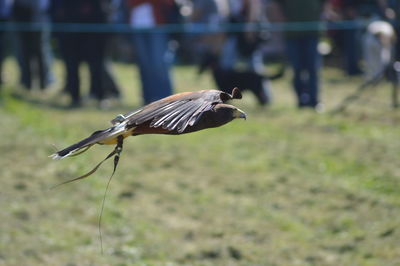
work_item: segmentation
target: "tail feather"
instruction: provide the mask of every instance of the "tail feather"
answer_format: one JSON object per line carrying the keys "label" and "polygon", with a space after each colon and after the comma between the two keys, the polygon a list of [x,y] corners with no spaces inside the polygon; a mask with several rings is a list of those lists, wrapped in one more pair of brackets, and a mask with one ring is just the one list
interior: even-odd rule
{"label": "tail feather", "polygon": [[85,148],[89,148],[92,145],[97,142],[100,135],[103,135],[106,130],[100,130],[102,131],[97,131],[95,132],[90,136],[70,146],[51,155],[50,157],[54,159],[60,159],[75,154]]}
{"label": "tail feather", "polygon": [[100,130],[95,132],[90,136],[70,146],[51,155],[50,156],[51,158],[56,159],[61,159],[69,156],[76,155],[85,151],[91,147],[89,146],[91,146],[99,142],[108,138],[110,138],[118,136],[121,132],[121,128],[117,126],[118,127],[112,127],[104,130]]}

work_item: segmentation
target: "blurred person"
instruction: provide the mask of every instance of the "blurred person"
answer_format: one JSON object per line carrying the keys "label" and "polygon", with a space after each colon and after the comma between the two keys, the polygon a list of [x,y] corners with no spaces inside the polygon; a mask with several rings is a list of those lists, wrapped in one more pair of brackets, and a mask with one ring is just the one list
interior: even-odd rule
{"label": "blurred person", "polygon": [[[344,51],[345,69],[347,74],[351,76],[358,75],[362,74],[362,71],[360,67],[361,51],[359,48],[360,47],[361,35],[360,29],[356,28],[350,28],[342,31],[344,44]],[[342,0],[341,7],[343,11],[343,20],[356,20],[359,15],[359,10],[357,1],[344,1]]]}
{"label": "blurred person", "polygon": [[265,41],[261,33],[248,30],[248,26],[254,26],[254,24],[267,22],[265,1],[259,0],[226,0],[223,6],[227,9],[225,21],[232,23],[244,24],[244,31],[227,33],[218,55],[219,59],[218,65],[214,64],[213,70],[214,78],[220,89],[226,90],[231,88],[220,87],[224,84],[234,84],[230,81],[236,80],[237,86],[242,90],[250,88],[257,98],[260,104],[264,105],[269,103],[271,99],[268,77],[264,73],[263,57],[259,45]]}
{"label": "blurred person", "polygon": [[379,0],[384,14],[384,19],[391,23],[396,32],[397,40],[396,38],[395,47],[395,59],[400,62],[400,43],[399,39],[400,35],[400,28],[398,24],[400,17],[400,1],[396,0]]}
{"label": "blurred person", "polygon": [[[344,37],[346,66],[347,74],[350,75],[357,75],[363,73],[360,67],[360,60],[363,56],[362,51],[363,50],[358,48],[363,45],[363,31],[366,29],[356,28],[344,30]],[[342,9],[344,14],[344,20],[351,20],[376,18],[380,17],[381,19],[384,15],[383,7],[384,1],[380,0],[353,0],[349,1],[341,0]]]}
{"label": "blurred person", "polygon": [[[70,107],[79,107],[81,104],[80,82],[79,73],[79,64],[85,60],[88,64],[90,76],[90,82],[89,97],[95,98],[98,102],[100,107],[107,107],[107,99],[111,97],[120,97],[120,93],[117,85],[114,80],[106,63],[107,44],[110,36],[110,33],[98,32],[61,32],[56,35],[64,62],[66,71],[66,79],[65,90],[70,94],[71,100]],[[61,23],[80,23],[103,24],[109,23],[115,11],[115,0],[55,0],[52,9],[54,22]]]}
{"label": "blurred person", "polygon": [[[354,21],[359,19],[382,18],[386,17],[386,13],[387,0],[328,0],[328,7],[327,18],[330,22],[332,24],[340,23],[342,21]],[[336,46],[343,52],[344,67],[345,73],[351,76],[362,74],[361,64],[362,54],[362,50],[358,48],[363,45],[362,38],[364,29],[352,26],[352,27],[340,30],[336,30],[330,31],[330,35],[332,36]]]}
{"label": "blurred person", "polygon": [[358,2],[359,13],[361,17],[368,18],[372,18],[370,17],[377,18],[384,18],[389,14],[386,14],[386,8],[388,5],[388,1],[386,0],[360,0],[356,1],[354,0],[352,1]]}
{"label": "blurred person", "polygon": [[[5,27],[5,23],[10,19],[12,4],[12,0],[0,0],[0,23],[2,23],[2,27]],[[6,38],[6,33],[4,28],[0,28],[0,85],[2,85],[4,81],[3,78],[3,62],[5,55],[5,44],[7,43]]]}
{"label": "blurred person", "polygon": [[39,77],[39,85],[41,89],[45,89],[54,81],[54,77],[50,69],[52,59],[50,43],[49,13],[48,15],[50,0],[14,0],[12,11],[12,17],[14,22],[21,23],[34,23],[39,29],[35,29],[21,30],[16,33],[18,47],[17,56],[21,73],[21,82],[26,89],[31,89],[33,84],[32,83],[35,77]]}
{"label": "blurred person", "polygon": [[367,27],[366,31],[363,36],[363,55],[365,67],[365,77],[366,81],[370,81],[378,78],[384,75],[388,68],[393,62],[394,58],[394,47],[396,39],[395,31],[390,23],[382,20],[375,20],[370,23]]}
{"label": "blurred person", "polygon": [[[233,67],[241,57],[246,59],[248,62],[248,67],[256,72],[261,65],[257,47],[260,43],[259,32],[248,31],[245,24],[244,32],[234,32],[229,35],[222,49],[221,60],[221,66],[226,69]],[[262,0],[228,0],[229,10],[229,23],[241,23],[250,25],[256,23],[266,22],[266,18],[265,14],[266,10]]]}
{"label": "blurred person", "polygon": [[[211,29],[218,29],[222,23],[227,22],[228,14],[228,4],[227,0],[193,0],[192,12],[189,18],[189,23],[201,25]],[[203,58],[209,54],[219,54],[226,34],[222,32],[205,32],[201,33],[190,33],[190,42],[193,46],[193,52],[199,64]]]}
{"label": "blurred person", "polygon": [[[335,43],[339,48],[343,52],[344,68],[346,74],[351,76],[360,75],[362,72],[360,65],[360,62],[362,54],[359,48],[361,43],[361,33],[360,29],[354,27],[350,27],[342,30],[338,30],[334,32],[334,39]],[[333,22],[330,23],[334,23],[337,21],[352,21],[356,20],[359,16],[360,9],[359,7],[360,1],[356,0],[352,0],[348,1],[344,0],[329,0],[329,9],[332,10],[331,15],[332,16],[327,18]]]}
{"label": "blurred person", "polygon": [[[287,57],[293,69],[293,85],[297,98],[299,108],[308,107],[317,109],[320,107],[319,102],[319,72],[321,65],[321,59],[317,49],[319,38],[319,31],[316,29],[306,29],[299,31],[286,31],[286,38]],[[316,22],[320,21],[323,9],[324,0],[275,0],[280,7],[283,17],[286,22]]]}
{"label": "blurred person", "polygon": [[172,94],[172,82],[170,74],[170,68],[172,63],[169,54],[169,38],[168,33],[162,31],[152,31],[153,28],[170,22],[170,14],[174,11],[175,5],[174,0],[125,0],[129,9],[129,23],[134,28],[139,29],[139,31],[134,32],[132,37],[134,50],[140,74],[144,103],[147,104]]}

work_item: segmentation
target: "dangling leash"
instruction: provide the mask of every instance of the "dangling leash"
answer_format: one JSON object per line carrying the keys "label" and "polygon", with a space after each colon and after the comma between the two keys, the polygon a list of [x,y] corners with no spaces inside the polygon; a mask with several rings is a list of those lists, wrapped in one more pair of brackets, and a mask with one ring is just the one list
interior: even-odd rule
{"label": "dangling leash", "polygon": [[[88,177],[97,171],[100,166],[107,160],[113,156],[115,155],[114,162],[114,169],[112,175],[113,175],[115,171],[119,161],[120,153],[122,152],[123,144],[123,138],[122,136],[118,136],[118,140],[117,145],[113,151],[104,159],[93,168],[92,170],[85,174],[76,178],[63,182],[52,187],[50,188],[52,189],[56,188],[62,185],[76,181]],[[79,154],[82,153],[81,151]],[[86,151],[86,150],[87,149],[83,150]]]}
{"label": "dangling leash", "polygon": [[101,209],[99,219],[98,226],[99,234],[99,238],[101,246],[101,254],[103,254],[102,234],[101,230],[101,226],[102,216],[104,208],[106,196],[113,176],[116,170],[123,147],[123,138],[122,136],[118,136],[117,145],[112,153],[114,153],[115,151],[114,164],[113,171],[107,183],[106,189],[105,189],[102,201]]}
{"label": "dangling leash", "polygon": [[76,178],[63,182],[52,187],[50,188],[52,189],[56,188],[62,185],[86,178],[95,173],[98,169],[105,161],[114,156],[114,164],[112,173],[109,178],[103,197],[100,214],[99,219],[98,227],[99,229],[99,236],[101,247],[101,253],[103,254],[102,236],[101,227],[102,216],[104,208],[106,196],[113,176],[116,170],[118,163],[119,163],[120,155],[123,149],[123,136],[119,135],[117,139],[117,145],[111,153],[107,155],[108,156],[95,166],[92,170],[85,174]]}

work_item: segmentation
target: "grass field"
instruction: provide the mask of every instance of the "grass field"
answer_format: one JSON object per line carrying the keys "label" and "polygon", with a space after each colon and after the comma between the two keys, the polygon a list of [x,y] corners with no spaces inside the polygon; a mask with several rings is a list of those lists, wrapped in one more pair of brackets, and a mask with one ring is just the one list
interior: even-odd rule
{"label": "grass field", "polygon": [[[114,71],[125,95],[122,106],[102,112],[92,105],[75,111],[59,108],[63,101],[55,96],[14,96],[16,76],[13,62],[7,61],[8,81],[1,94],[0,113],[0,165],[1,181],[0,204],[0,265],[289,265],[400,265],[400,126],[400,110],[391,110],[389,102],[389,86],[385,84],[365,95],[344,114],[334,115],[296,109],[290,86],[289,75],[273,83],[275,102],[271,107],[264,109],[257,107],[251,94],[245,93],[243,100],[234,103],[248,113],[248,121],[235,121],[224,127],[181,136],[144,136],[128,139],[117,171],[111,184],[103,215],[103,235],[104,255],[100,253],[98,224],[101,202],[107,180],[112,170],[112,161],[108,162],[88,179],[50,190],[51,186],[84,173],[105,157],[112,147],[98,146],[80,156],[55,162],[47,157],[53,150],[53,144],[61,148],[109,125],[108,120],[140,105],[137,71],[132,65],[114,65]],[[361,82],[358,78],[347,78],[340,71],[329,69],[323,72],[323,98],[328,111]],[[214,86],[208,74],[197,78],[193,67],[176,67],[173,72],[176,91],[210,89]],[[62,73],[58,63],[55,70],[60,81]]]}

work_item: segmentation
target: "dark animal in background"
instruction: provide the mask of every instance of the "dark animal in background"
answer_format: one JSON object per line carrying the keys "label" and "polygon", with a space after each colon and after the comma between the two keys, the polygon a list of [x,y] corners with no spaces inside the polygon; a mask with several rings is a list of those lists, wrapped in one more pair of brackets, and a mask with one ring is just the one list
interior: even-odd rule
{"label": "dark animal in background", "polygon": [[270,76],[266,74],[261,74],[251,70],[241,70],[231,69],[227,70],[220,67],[219,64],[219,57],[215,55],[211,54],[206,54],[203,58],[199,66],[199,74],[203,73],[206,69],[211,68],[212,76],[215,82],[218,89],[224,92],[229,93],[232,87],[236,87],[243,91],[250,90],[254,94],[257,99],[258,103],[263,106],[269,104],[271,100],[268,90],[268,82],[282,77],[284,74],[285,69],[283,64],[279,69],[276,74]]}

